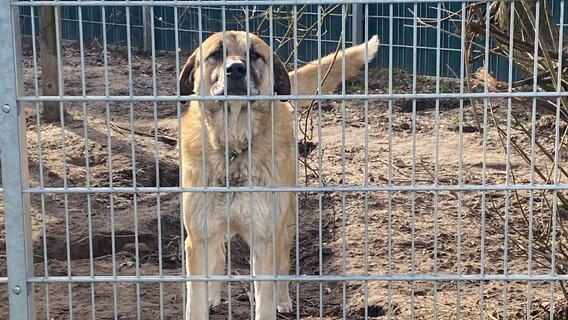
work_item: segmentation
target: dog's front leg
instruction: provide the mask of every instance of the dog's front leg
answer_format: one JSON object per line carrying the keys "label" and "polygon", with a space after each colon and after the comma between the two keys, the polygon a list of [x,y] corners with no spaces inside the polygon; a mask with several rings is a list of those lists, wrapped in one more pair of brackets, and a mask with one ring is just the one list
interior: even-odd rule
{"label": "dog's front leg", "polygon": [[[254,281],[255,313],[255,320],[265,320],[276,319],[276,306],[273,299],[273,294],[276,284],[271,281]],[[274,254],[271,237],[264,239],[255,239],[252,265],[254,276],[267,275],[274,275],[278,270],[273,270],[273,256]]]}
{"label": "dog's front leg", "polygon": [[[187,295],[186,316],[186,320],[202,320],[206,319],[207,311],[205,282],[199,281],[189,281],[186,283]],[[205,274],[204,256],[205,246],[203,241],[194,241],[188,236],[185,241],[186,261],[186,274],[190,276],[196,276]]]}
{"label": "dog's front leg", "polygon": [[[290,267],[290,250],[294,236],[292,227],[285,227],[283,231],[277,236],[277,251],[276,262],[278,275],[285,276],[289,275]],[[289,281],[278,281],[277,286],[277,311],[280,313],[289,313],[293,311],[293,304],[289,294]]]}
{"label": "dog's front leg", "polygon": [[[211,275],[221,275],[225,272],[226,253],[226,249],[224,243],[220,241],[218,241],[209,245],[209,256],[215,256],[214,262],[209,269]],[[221,303],[221,282],[217,281],[209,282],[209,296],[208,303],[209,307],[215,307]]]}
{"label": "dog's front leg", "polygon": [[[185,244],[186,254],[187,259],[186,264],[187,274],[191,276],[201,276],[219,274],[223,272],[225,259],[224,254],[222,238],[216,239],[208,239],[206,248],[204,240],[193,241],[188,237]],[[207,293],[206,286],[206,282],[200,281],[188,281],[187,286],[187,293],[186,320],[202,320],[207,319],[207,311],[209,307],[220,303],[220,282],[209,282],[210,289]],[[204,257],[207,250],[207,259]],[[204,270],[208,270],[207,274]]]}

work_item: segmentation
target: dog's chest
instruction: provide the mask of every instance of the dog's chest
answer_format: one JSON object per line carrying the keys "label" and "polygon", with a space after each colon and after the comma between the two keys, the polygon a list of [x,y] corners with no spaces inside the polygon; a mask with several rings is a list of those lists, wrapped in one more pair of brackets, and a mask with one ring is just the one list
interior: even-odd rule
{"label": "dog's chest", "polygon": [[[221,217],[224,222],[228,211],[232,227],[234,232],[246,234],[243,230],[247,230],[249,224],[254,223],[256,232],[263,234],[271,231],[266,227],[272,225],[268,222],[274,216],[269,213],[276,209],[277,216],[280,209],[280,194],[275,195],[269,192],[243,192],[236,190],[234,192],[222,193],[215,193],[212,198],[214,211],[220,214],[214,216]],[[222,170],[222,175],[217,177],[213,182],[214,186],[221,187],[256,187],[271,186],[277,183],[273,177],[273,172],[270,159],[260,158],[253,153],[249,155],[246,151],[229,160],[228,170]],[[227,168],[225,158],[223,158],[225,164],[223,168]]]}
{"label": "dog's chest", "polygon": [[226,159],[224,157],[221,166],[224,170],[220,170],[221,175],[217,176],[214,182],[212,181],[215,186],[246,187],[266,186],[274,184],[273,178],[274,176],[270,159],[259,158],[255,153],[249,154],[249,151],[245,151],[238,154],[229,155],[228,168]]}

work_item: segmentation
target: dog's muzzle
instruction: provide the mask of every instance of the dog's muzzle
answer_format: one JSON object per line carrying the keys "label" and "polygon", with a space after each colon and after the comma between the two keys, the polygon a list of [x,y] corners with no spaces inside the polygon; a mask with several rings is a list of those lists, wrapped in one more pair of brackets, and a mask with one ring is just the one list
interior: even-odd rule
{"label": "dog's muzzle", "polygon": [[223,78],[218,79],[211,91],[212,94],[220,96],[225,94],[225,86],[227,95],[247,95],[247,87],[250,87],[250,95],[258,95],[259,93],[254,84],[251,73],[247,80],[247,67],[245,63],[239,60],[226,61],[224,72],[226,77],[226,84]]}

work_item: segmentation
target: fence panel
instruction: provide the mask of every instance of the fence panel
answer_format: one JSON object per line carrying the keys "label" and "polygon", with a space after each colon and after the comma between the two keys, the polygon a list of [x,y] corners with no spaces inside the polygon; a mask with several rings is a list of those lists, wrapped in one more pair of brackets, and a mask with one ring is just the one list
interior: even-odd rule
{"label": "fence panel", "polygon": [[[538,39],[546,33],[529,31],[500,46],[470,30],[494,25],[492,9],[509,1],[388,1],[337,3],[330,1],[108,1],[0,1],[0,60],[5,75],[0,81],[1,228],[0,239],[0,297],[1,319],[251,319],[256,312],[256,319],[568,319],[566,232],[566,135],[568,118],[564,51]],[[41,91],[42,71],[38,15],[41,6],[54,6],[62,24],[55,26],[59,49],[55,53],[60,74],[58,96],[45,96]],[[229,32],[203,51],[203,58],[191,59],[189,50],[200,46],[212,33],[227,29],[256,31],[271,48],[266,52]],[[293,76],[289,93],[279,59],[291,69],[329,54],[348,55],[332,68],[304,69]],[[564,49],[565,1],[554,1],[551,11],[560,27],[556,45]],[[42,104],[58,101],[61,120],[49,123],[42,118]],[[513,49],[519,59],[498,58],[492,51]],[[362,64],[376,47],[373,35],[379,34],[378,55],[368,64]],[[243,87],[231,87],[229,78],[245,79]],[[348,50],[352,42],[368,41],[367,45]],[[531,23],[529,15],[508,25]],[[535,2],[514,1],[519,10]],[[335,82],[331,89],[320,83],[323,78]],[[178,81],[185,65],[191,71]],[[463,60],[483,53],[476,62]],[[515,74],[512,63],[526,73]],[[284,292],[289,280],[290,301]],[[220,42],[230,49],[217,51]],[[467,73],[485,67],[475,76]]]}

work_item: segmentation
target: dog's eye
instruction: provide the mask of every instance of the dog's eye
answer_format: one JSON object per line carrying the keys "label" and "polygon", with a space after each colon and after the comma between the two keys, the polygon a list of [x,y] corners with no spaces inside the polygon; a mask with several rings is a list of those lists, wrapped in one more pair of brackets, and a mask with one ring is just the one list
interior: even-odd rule
{"label": "dog's eye", "polygon": [[218,50],[214,52],[208,57],[219,60],[223,58],[222,52],[219,50]]}
{"label": "dog's eye", "polygon": [[249,56],[251,60],[255,60],[261,57],[260,56],[258,53],[257,53],[253,51],[250,51],[249,54]]}

